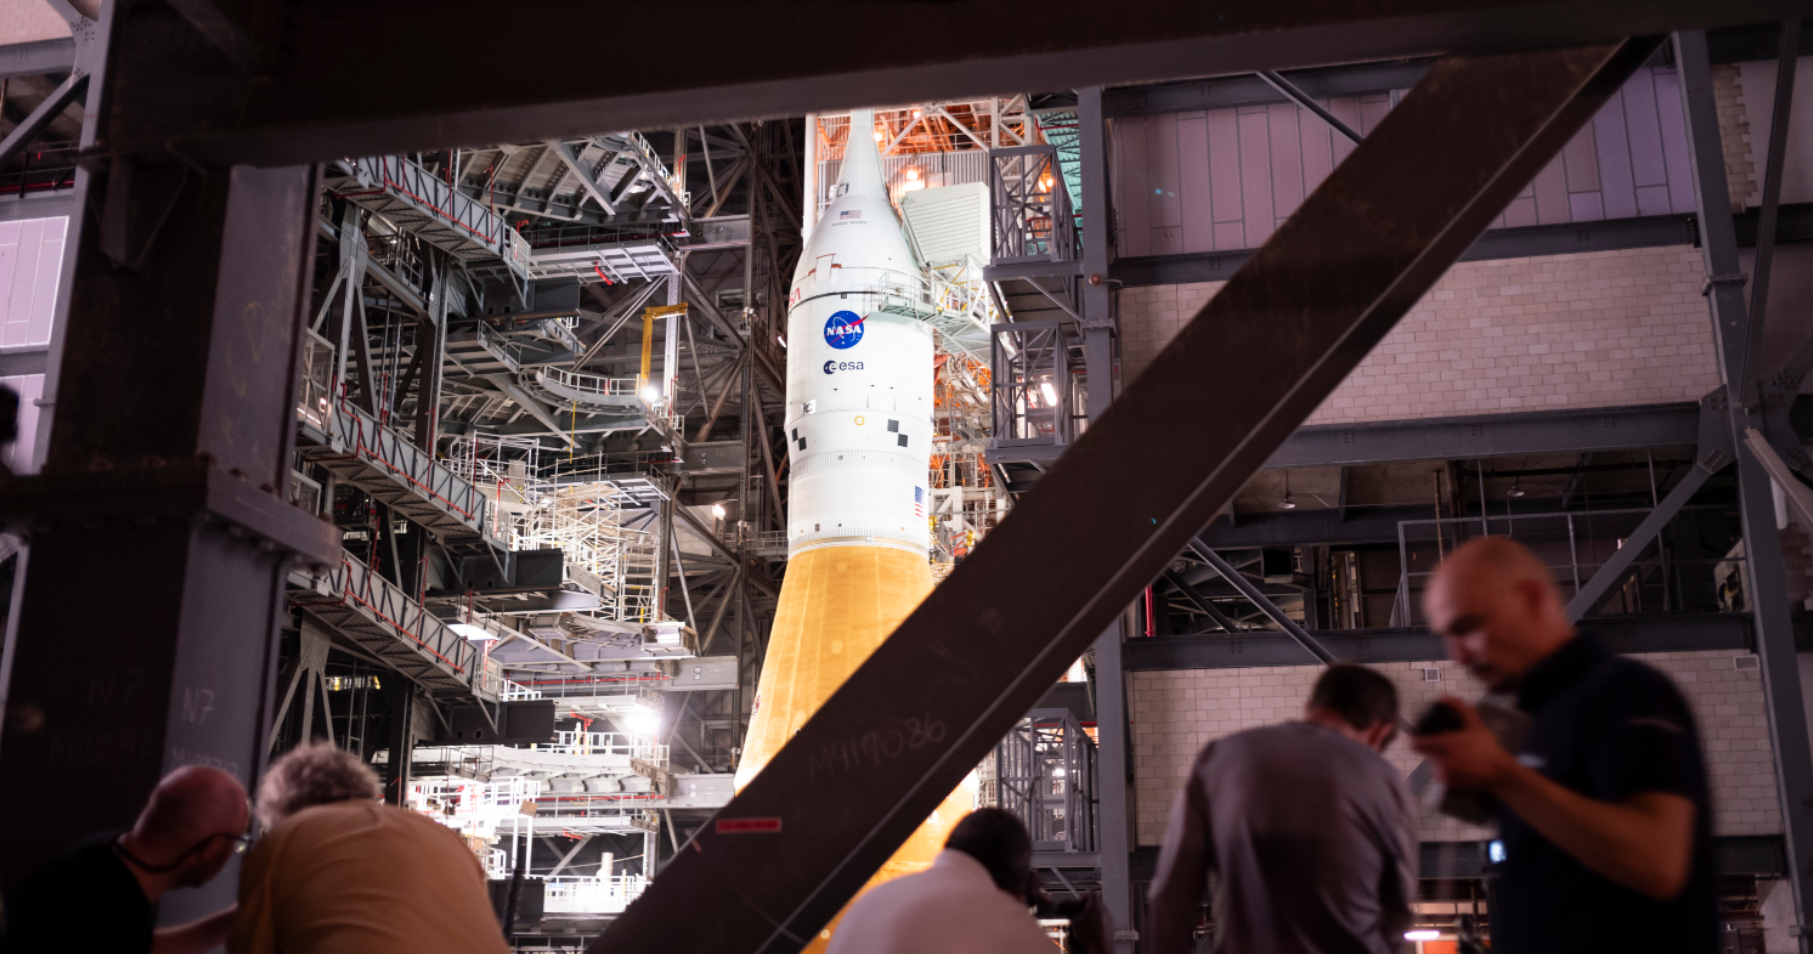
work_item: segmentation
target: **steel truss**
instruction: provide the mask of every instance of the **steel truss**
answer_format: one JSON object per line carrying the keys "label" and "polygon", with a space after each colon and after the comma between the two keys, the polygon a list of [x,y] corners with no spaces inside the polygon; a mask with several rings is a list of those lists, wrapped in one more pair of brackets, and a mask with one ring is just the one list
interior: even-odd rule
{"label": "steel truss", "polygon": [[[704,831],[601,940],[597,950],[629,950],[656,943],[730,951],[794,950],[821,927],[938,802],[1229,498],[1465,249],[1511,197],[1658,45],[1652,39],[1549,53],[1447,58],[1352,155],[1102,417],[978,551],[939,588],[808,722],[719,818],[778,818],[779,832],[758,837]],[[1168,447],[1172,466],[1150,470],[1141,495],[1112,493],[1125,462]],[[1245,354],[1251,374],[1205,380],[1199,369],[1224,354]],[[672,914],[704,897],[721,899],[718,918],[686,921]],[[1019,582],[1035,566],[1048,585],[1028,589]],[[921,687],[911,695],[894,691],[904,677]],[[973,662],[959,671],[944,662],[955,654]]]}

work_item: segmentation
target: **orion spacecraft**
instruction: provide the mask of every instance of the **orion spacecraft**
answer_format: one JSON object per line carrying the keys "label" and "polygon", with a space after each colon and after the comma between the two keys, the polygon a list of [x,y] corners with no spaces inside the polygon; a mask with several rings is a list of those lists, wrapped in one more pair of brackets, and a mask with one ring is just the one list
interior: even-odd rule
{"label": "orion spacecraft", "polygon": [[[909,298],[926,285],[926,276],[890,203],[878,150],[871,135],[873,112],[854,109],[839,179],[801,258],[789,297],[786,432],[792,445],[788,564],[737,776],[739,789],[755,776],[797,730],[933,589],[928,560],[928,469],[933,429],[933,329],[908,313],[890,313],[886,303]],[[871,884],[928,867],[954,824],[973,807],[974,792],[967,786],[953,793],[883,867]]]}

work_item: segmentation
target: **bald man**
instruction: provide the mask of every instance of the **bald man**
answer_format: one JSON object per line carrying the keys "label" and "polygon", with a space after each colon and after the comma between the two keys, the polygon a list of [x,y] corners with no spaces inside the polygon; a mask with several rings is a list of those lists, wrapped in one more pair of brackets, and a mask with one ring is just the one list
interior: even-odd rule
{"label": "bald man", "polygon": [[1451,789],[1493,794],[1502,805],[1500,829],[1505,854],[1492,916],[1493,950],[1499,954],[1584,951],[1712,952],[1718,949],[1716,904],[1711,866],[1708,785],[1696,728],[1686,701],[1667,676],[1639,662],[1611,655],[1593,639],[1576,634],[1549,569],[1520,543],[1490,536],[1459,547],[1438,569],[1423,597],[1426,617],[1454,660],[1465,665],[1496,692],[1513,693],[1532,721],[1519,753],[1506,752],[1467,703],[1446,696],[1463,720],[1461,730],[1418,737],[1413,743]]}
{"label": "bald man", "polygon": [[223,944],[231,928],[236,907],[178,927],[155,928],[156,906],[166,893],[176,888],[201,886],[214,879],[242,846],[250,816],[245,790],[232,776],[215,769],[192,766],[175,770],[158,784],[132,829],[104,832],[80,841],[44,865],[6,899],[6,952],[16,954],[82,949],[122,954],[201,954]]}

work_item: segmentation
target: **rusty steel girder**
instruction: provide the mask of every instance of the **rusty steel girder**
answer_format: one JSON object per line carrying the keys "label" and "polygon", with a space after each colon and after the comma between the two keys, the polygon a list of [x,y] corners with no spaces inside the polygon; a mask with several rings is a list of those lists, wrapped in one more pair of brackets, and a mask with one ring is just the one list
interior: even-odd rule
{"label": "rusty steel girder", "polygon": [[[691,842],[589,950],[611,952],[670,950],[735,954],[795,951],[824,926],[919,823],[1328,395],[1661,42],[1647,38],[1558,51],[1444,59],[1289,219],[1016,507],[1013,513],[796,734],[765,770]],[[1126,488],[1130,465],[1139,467],[1137,493]]]}

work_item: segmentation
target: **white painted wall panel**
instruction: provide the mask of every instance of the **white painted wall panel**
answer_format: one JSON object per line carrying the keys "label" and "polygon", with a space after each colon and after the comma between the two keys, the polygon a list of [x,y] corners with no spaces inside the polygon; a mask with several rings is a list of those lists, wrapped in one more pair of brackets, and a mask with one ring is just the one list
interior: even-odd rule
{"label": "white painted wall panel", "polygon": [[56,304],[67,218],[62,217],[0,223],[0,347],[40,346],[49,343]]}

